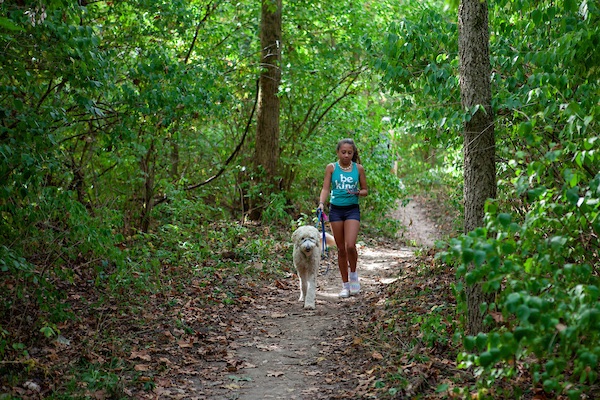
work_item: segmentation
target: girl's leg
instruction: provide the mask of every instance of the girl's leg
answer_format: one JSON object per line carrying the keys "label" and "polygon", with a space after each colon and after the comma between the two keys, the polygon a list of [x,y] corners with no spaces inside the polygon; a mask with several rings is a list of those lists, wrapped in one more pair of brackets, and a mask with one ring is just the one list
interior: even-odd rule
{"label": "girl's leg", "polygon": [[347,264],[346,268],[350,267],[350,272],[356,272],[358,255],[356,247],[356,242],[360,225],[360,221],[356,220],[345,220],[344,223],[344,229],[343,227],[345,242],[345,246],[348,264]]}
{"label": "girl's leg", "polygon": [[338,265],[340,273],[342,280],[342,282],[347,283],[348,281],[348,255],[345,242],[345,221],[337,221],[335,222],[331,222],[331,228],[335,239],[336,245],[338,249]]}

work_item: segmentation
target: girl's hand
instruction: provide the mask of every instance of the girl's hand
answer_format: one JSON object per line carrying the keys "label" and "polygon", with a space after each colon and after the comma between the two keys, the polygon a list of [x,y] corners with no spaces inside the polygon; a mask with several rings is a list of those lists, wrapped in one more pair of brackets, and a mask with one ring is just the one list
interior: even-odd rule
{"label": "girl's hand", "polygon": [[318,213],[319,209],[322,213],[324,210],[324,203],[322,202],[321,201],[318,205],[317,209],[316,209]]}
{"label": "girl's hand", "polygon": [[360,192],[361,191],[356,190],[352,191],[354,190],[347,189],[347,193],[352,194],[358,196]]}

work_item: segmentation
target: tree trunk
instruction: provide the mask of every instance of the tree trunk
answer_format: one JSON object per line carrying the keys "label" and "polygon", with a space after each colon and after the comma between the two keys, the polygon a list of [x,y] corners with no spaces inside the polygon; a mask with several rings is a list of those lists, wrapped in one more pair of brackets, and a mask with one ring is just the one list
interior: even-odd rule
{"label": "tree trunk", "polygon": [[[464,144],[463,148],[464,162],[464,232],[467,233],[483,225],[485,200],[496,197],[495,139],[494,134],[494,118],[491,106],[491,86],[490,81],[491,71],[489,55],[488,1],[476,0],[461,0],[459,8],[459,44],[461,100],[463,108],[471,110],[476,106],[480,107],[464,125]],[[482,292],[481,286],[474,285],[466,288],[467,302],[467,331],[473,334],[484,330],[484,314],[480,310],[480,305],[485,302],[489,304],[493,297]]]}
{"label": "tree trunk", "polygon": [[262,0],[260,37],[261,47],[261,72],[259,84],[259,95],[257,111],[257,125],[254,161],[258,171],[261,166],[265,173],[259,182],[262,186],[263,199],[256,199],[251,211],[250,218],[254,220],[260,219],[264,205],[263,202],[273,186],[279,160],[279,142],[280,130],[279,126],[280,106],[278,92],[281,76],[280,66],[281,56],[281,50],[282,0]]}
{"label": "tree trunk", "polygon": [[155,151],[154,140],[152,141],[146,155],[140,160],[140,165],[144,178],[144,184],[142,192],[142,198],[140,222],[140,228],[142,232],[147,233],[149,230],[151,219],[151,214],[154,206],[153,199],[155,188],[154,182],[155,176],[155,167],[156,155]]}

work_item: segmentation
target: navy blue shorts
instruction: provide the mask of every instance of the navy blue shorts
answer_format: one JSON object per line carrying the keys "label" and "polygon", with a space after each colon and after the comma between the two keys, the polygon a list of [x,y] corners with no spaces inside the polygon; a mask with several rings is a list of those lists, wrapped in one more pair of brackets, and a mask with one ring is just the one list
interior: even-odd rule
{"label": "navy blue shorts", "polygon": [[343,221],[350,220],[356,220],[360,221],[360,209],[358,204],[354,205],[346,206],[340,206],[330,205],[329,220],[331,222]]}

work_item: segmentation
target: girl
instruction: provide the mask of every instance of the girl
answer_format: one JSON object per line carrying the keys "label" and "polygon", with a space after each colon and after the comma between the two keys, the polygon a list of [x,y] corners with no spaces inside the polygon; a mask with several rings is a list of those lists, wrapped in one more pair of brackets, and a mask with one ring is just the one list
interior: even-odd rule
{"label": "girl", "polygon": [[329,219],[338,250],[338,263],[343,285],[338,297],[345,298],[360,292],[360,285],[357,270],[357,261],[358,255],[356,247],[356,242],[360,224],[360,218],[359,197],[368,195],[365,172],[363,167],[360,163],[357,147],[352,139],[343,139],[338,142],[336,149],[338,161],[326,165],[323,187],[320,194],[318,209],[323,210],[325,202],[330,195],[330,208]]}

